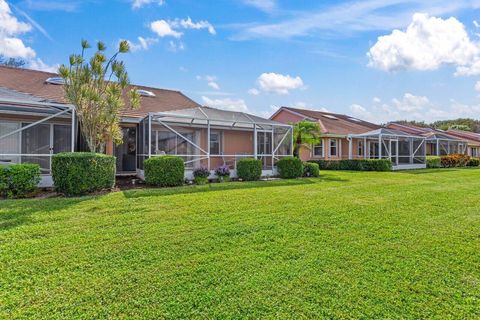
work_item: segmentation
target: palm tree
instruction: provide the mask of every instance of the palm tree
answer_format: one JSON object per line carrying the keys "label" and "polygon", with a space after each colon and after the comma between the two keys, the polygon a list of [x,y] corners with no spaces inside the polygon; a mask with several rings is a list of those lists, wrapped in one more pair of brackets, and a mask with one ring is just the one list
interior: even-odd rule
{"label": "palm tree", "polygon": [[294,156],[299,158],[300,147],[305,144],[308,145],[316,145],[320,143],[320,127],[318,123],[305,120],[295,123],[293,132],[294,136]]}

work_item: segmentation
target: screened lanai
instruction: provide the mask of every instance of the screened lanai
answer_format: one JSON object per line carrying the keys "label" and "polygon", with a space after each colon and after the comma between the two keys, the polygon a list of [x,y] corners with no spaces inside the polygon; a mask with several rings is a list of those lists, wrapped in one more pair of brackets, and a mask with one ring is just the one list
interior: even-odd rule
{"label": "screened lanai", "polygon": [[[422,168],[426,168],[426,144],[425,137],[413,135],[398,130],[383,128],[360,134],[352,134],[348,136],[349,144],[349,159],[353,159],[356,157],[364,159],[388,159],[392,161],[394,170]],[[353,156],[353,147],[354,141],[357,141],[359,146],[364,149],[357,153],[362,156]]]}
{"label": "screened lanai", "polygon": [[191,171],[195,168],[204,167],[212,170],[222,165],[227,165],[235,171],[238,160],[245,158],[256,158],[262,160],[264,175],[274,175],[276,161],[285,156],[291,156],[293,151],[292,130],[291,126],[245,113],[221,110],[208,107],[199,107],[197,108],[187,109],[168,112],[150,113],[140,122],[139,133],[138,168],[143,171],[143,163],[146,158],[164,155],[176,155],[182,157],[187,171]]}
{"label": "screened lanai", "polygon": [[467,154],[468,150],[468,142],[438,131],[434,131],[426,136],[426,142],[427,150],[425,154],[435,156],[442,156],[452,154]]}

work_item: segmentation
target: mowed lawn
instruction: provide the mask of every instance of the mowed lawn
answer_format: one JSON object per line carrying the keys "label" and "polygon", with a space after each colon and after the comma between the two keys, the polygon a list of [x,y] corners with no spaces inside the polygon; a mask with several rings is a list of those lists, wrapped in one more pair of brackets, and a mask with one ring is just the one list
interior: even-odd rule
{"label": "mowed lawn", "polygon": [[216,184],[211,186],[140,190],[114,193],[103,196],[68,199],[0,201],[0,318],[64,319],[133,318],[305,318],[472,319],[480,317],[480,169],[460,169],[386,173],[322,172],[322,178],[267,182]]}

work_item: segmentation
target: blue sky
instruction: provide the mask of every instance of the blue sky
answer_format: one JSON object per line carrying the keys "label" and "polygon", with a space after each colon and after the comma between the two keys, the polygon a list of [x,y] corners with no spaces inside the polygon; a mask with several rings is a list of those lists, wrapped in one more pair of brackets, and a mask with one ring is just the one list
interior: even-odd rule
{"label": "blue sky", "polygon": [[133,83],[180,90],[200,103],[227,109],[246,111],[266,116],[282,105],[345,113],[376,122],[404,119],[428,121],[447,118],[466,117],[480,118],[480,59],[479,26],[480,1],[452,0],[413,1],[407,0],[324,1],[240,0],[196,1],[190,0],[125,0],[111,1],[89,0],[56,1],[52,0],[0,0],[0,54],[26,58],[34,68],[49,70],[67,61],[68,55],[79,50],[80,39],[102,40],[113,49],[121,38],[130,40],[133,51],[123,57]]}

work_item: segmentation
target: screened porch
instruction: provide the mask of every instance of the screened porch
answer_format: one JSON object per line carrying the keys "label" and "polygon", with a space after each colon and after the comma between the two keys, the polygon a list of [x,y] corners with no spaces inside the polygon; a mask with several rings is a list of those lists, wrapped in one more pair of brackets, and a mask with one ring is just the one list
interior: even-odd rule
{"label": "screened porch", "polygon": [[440,132],[435,132],[426,137],[427,155],[436,156],[443,156],[451,154],[467,154],[468,150],[468,142],[451,136]]}
{"label": "screened porch", "polygon": [[139,123],[138,155],[138,169],[143,172],[143,163],[146,158],[165,155],[175,155],[183,158],[185,164],[187,178],[191,175],[192,170],[199,167],[205,167],[212,170],[222,165],[228,165],[235,175],[237,163],[241,158],[256,158],[262,161],[264,175],[275,175],[275,162],[286,156],[291,156],[293,151],[292,130],[291,126],[245,113],[220,110],[207,107],[201,107],[168,112],[150,113]]}
{"label": "screened porch", "polygon": [[53,154],[61,152],[74,151],[75,137],[73,128],[75,121],[75,110],[73,106],[46,101],[24,94],[8,91],[2,88],[0,92],[0,165],[7,165],[15,163],[33,163],[39,165],[42,175],[42,183],[48,185],[49,176],[51,172],[51,158]]}
{"label": "screened porch", "polygon": [[[349,159],[353,159],[357,158],[364,159],[387,159],[392,161],[394,170],[426,168],[426,142],[424,137],[412,135],[398,130],[382,128],[361,134],[353,134],[348,136],[349,146]],[[363,150],[354,154],[353,149],[354,140]]]}

